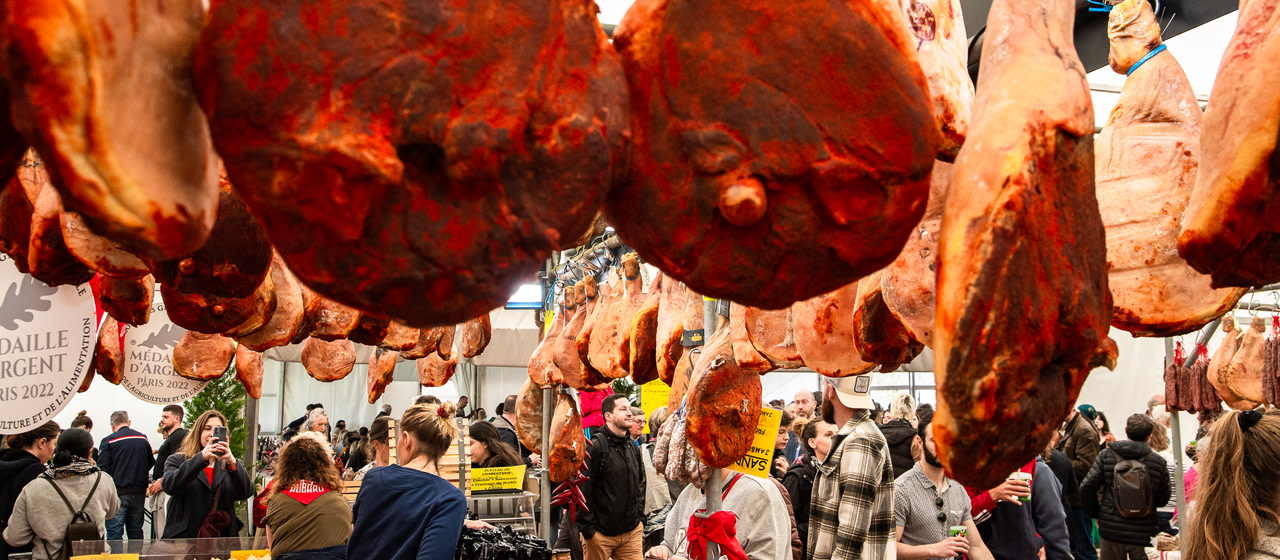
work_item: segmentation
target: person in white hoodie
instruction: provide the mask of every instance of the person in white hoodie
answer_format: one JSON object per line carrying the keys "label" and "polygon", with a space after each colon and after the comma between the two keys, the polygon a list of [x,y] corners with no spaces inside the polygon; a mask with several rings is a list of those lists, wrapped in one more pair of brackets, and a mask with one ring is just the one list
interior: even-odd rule
{"label": "person in white hoodie", "polygon": [[58,438],[51,468],[24,487],[16,502],[3,536],[10,545],[21,546],[34,541],[32,556],[34,560],[53,560],[61,557],[68,526],[81,508],[89,520],[97,525],[99,537],[105,533],[105,521],[115,516],[120,504],[113,479],[88,460],[93,444],[92,436],[81,428],[72,428],[62,433]]}

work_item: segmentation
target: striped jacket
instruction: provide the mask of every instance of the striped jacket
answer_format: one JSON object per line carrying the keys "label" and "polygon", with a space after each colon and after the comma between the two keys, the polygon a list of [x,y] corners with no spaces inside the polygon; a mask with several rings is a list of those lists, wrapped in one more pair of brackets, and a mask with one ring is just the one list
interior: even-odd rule
{"label": "striped jacket", "polygon": [[877,426],[870,419],[868,410],[859,410],[838,432],[830,454],[819,468],[812,495],[806,560],[879,560],[886,557],[888,547],[892,545],[895,528],[894,511],[894,480],[891,460],[887,442]]}
{"label": "striped jacket", "polygon": [[150,473],[155,461],[148,437],[140,432],[126,426],[102,439],[99,448],[100,452],[97,464],[101,470],[111,475],[119,495],[144,494],[149,482]]}

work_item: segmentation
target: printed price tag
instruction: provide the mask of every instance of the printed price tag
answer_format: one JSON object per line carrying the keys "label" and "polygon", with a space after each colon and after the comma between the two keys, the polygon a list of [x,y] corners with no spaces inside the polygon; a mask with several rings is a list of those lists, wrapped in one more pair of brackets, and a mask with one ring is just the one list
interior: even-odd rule
{"label": "printed price tag", "polygon": [[686,330],[683,332],[682,345],[686,347],[693,347],[702,346],[704,343],[704,331],[702,328],[697,330]]}
{"label": "printed price tag", "polygon": [[768,478],[773,458],[774,445],[781,423],[782,411],[770,408],[762,408],[760,417],[751,447],[747,455],[737,461],[728,468],[732,470],[761,478]]}
{"label": "printed price tag", "polygon": [[471,490],[473,493],[486,492],[500,492],[521,491],[523,487],[526,467],[521,465],[511,467],[489,468],[472,468]]}
{"label": "printed price tag", "polygon": [[230,554],[230,560],[243,560],[262,559],[269,558],[269,550],[250,550],[246,551],[232,551]]}

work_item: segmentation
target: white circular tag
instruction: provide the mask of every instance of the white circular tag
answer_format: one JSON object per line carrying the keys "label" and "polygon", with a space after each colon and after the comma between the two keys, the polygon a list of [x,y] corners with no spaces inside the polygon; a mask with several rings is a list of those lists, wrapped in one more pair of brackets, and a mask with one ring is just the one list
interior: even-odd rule
{"label": "white circular tag", "polygon": [[76,393],[90,366],[98,328],[94,301],[89,285],[51,287],[29,275],[20,273],[8,255],[0,254],[0,435],[26,432],[56,416]]}
{"label": "white circular tag", "polygon": [[121,385],[134,395],[145,401],[158,404],[177,404],[189,399],[204,389],[208,382],[189,379],[178,375],[174,370],[172,363],[173,349],[187,331],[172,323],[169,319],[157,284],[153,300],[150,319],[148,323],[139,327],[128,326],[125,337],[125,371]]}

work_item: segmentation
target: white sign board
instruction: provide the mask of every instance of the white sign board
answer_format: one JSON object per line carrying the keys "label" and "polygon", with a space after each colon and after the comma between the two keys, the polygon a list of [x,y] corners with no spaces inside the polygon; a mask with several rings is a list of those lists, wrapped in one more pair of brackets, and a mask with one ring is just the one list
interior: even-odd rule
{"label": "white sign board", "polygon": [[7,255],[0,254],[0,435],[26,432],[51,419],[62,410],[76,393],[90,367],[97,331],[95,304],[89,285],[51,287],[19,271]]}
{"label": "white sign board", "polygon": [[189,399],[201,391],[207,385],[208,381],[197,381],[180,376],[174,370],[172,363],[173,349],[187,331],[172,323],[169,319],[157,284],[149,322],[139,327],[129,327],[125,336],[124,359],[124,374],[121,385],[132,394],[145,401],[158,404],[177,404]]}

